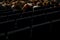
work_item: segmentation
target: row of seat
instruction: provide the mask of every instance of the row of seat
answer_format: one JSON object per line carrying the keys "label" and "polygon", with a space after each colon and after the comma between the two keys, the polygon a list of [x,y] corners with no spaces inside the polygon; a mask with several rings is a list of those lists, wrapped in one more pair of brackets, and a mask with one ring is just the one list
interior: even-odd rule
{"label": "row of seat", "polygon": [[[16,20],[14,20],[3,24],[0,24],[0,33],[8,33],[8,32],[14,31],[14,30],[17,30],[22,28],[28,27],[28,26],[31,27],[32,25],[40,24],[44,22],[47,22],[47,21],[52,21],[52,20],[60,19],[60,14],[59,14],[60,12],[54,12],[54,13],[50,13],[50,14],[42,15],[42,16],[36,16],[36,17],[32,17],[27,19],[19,20],[16,21]],[[16,39],[17,40],[17,39],[21,39],[21,38],[27,39],[27,38],[31,38],[33,34],[34,35],[33,32],[37,32],[38,31],[39,32],[40,31],[40,32],[49,32],[49,26],[50,26],[50,24],[49,25],[47,24],[48,25],[38,26],[37,28],[33,28],[33,29],[30,28],[22,31],[19,31],[19,32],[13,33],[8,35],[7,34],[1,37],[0,37],[1,40],[5,40],[5,39],[7,40],[7,39],[12,40],[12,39]],[[19,35],[21,38],[17,38]],[[8,36],[8,38],[6,39],[6,36]],[[31,34],[31,30],[32,30],[32,34]],[[27,36],[27,38],[24,38],[25,37]],[[22,33],[24,33],[22,34]],[[23,35],[23,34],[25,34]],[[25,36],[23,37],[23,36]],[[57,25],[56,25],[57,26]],[[46,27],[45,26],[46,26]],[[33,36],[34,37],[34,36]],[[4,39],[3,39],[4,38]]]}
{"label": "row of seat", "polygon": [[18,12],[18,14],[16,10],[16,12],[13,12],[9,11],[11,12],[0,13],[1,17],[0,15],[0,22],[6,21],[14,19],[23,18],[25,17],[37,15],[50,12],[57,11],[60,9],[58,8],[54,8],[56,9],[51,8],[47,8],[45,9],[35,10],[27,12],[22,13]]}
{"label": "row of seat", "polygon": [[[46,11],[46,12],[49,12],[49,11],[55,11],[55,9],[57,10],[59,10],[60,7],[56,7],[56,8],[40,8],[40,7],[32,8],[31,10],[29,9],[31,11],[41,10],[42,9],[43,12],[45,12],[45,10],[48,10],[48,11]],[[0,15],[2,15],[2,14],[13,14],[18,12],[18,13],[21,13],[22,11],[15,10],[15,11],[6,11],[6,10],[4,11],[4,10],[0,10]],[[44,11],[43,9],[45,9]],[[28,10],[27,12],[29,12]],[[49,10],[49,9],[51,9]]]}
{"label": "row of seat", "polygon": [[[6,39],[6,40],[8,39],[8,40],[11,40],[14,39],[15,40],[24,38],[23,39],[27,39],[28,38],[28,39],[31,39],[35,37],[36,38],[36,36],[39,37],[41,32],[56,32],[56,28],[58,28],[60,26],[59,22],[60,23],[60,21],[57,22],[54,22],[54,23],[49,23],[49,24],[46,24],[41,26],[37,26],[35,28],[32,28],[33,29],[30,28],[22,31],[19,31],[8,35],[2,36],[0,39],[2,39],[3,40],[3,38],[5,38],[4,40]],[[56,25],[59,25],[59,26]],[[6,38],[7,37],[7,39]]]}
{"label": "row of seat", "polygon": [[[49,17],[49,15],[48,16],[46,15],[47,18],[45,18],[45,16],[41,16],[41,17],[35,17],[35,18],[33,18],[35,20],[33,22],[34,25],[42,22],[44,22],[49,20],[50,21],[52,17],[52,19],[54,19],[54,17],[55,17],[55,20],[56,18],[59,18],[59,13],[58,14],[55,14],[56,15],[52,14],[52,16]],[[0,22],[7,21],[13,19],[15,20],[13,22],[9,22],[9,25],[8,22],[4,24],[4,25],[7,24],[6,26],[9,26],[10,25],[12,27],[15,26],[15,23],[16,23],[16,19],[13,18],[16,18],[16,16],[10,16],[10,18],[7,16],[2,18],[2,17],[0,17]],[[19,21],[17,21],[18,24],[16,25],[21,26],[21,27],[24,26],[24,27],[30,25],[28,24],[28,21],[29,23],[32,24],[30,23],[31,22],[30,20],[32,19],[24,19],[24,20],[21,20],[21,21],[19,20]],[[36,19],[40,20],[40,22],[39,21],[37,22],[37,20]],[[53,15],[55,16],[53,17]],[[36,23],[34,23],[35,21]],[[26,22],[27,24],[25,24]],[[38,19],[41,18],[41,19]],[[21,24],[21,25],[18,25]],[[1,19],[3,19],[1,20]],[[24,25],[26,25],[24,26]],[[18,18],[18,17],[17,18]],[[20,21],[20,22],[19,21]],[[11,24],[11,25],[10,25]],[[13,25],[12,24],[13,24]],[[24,24],[24,25],[23,24]],[[27,25],[28,24],[28,25]],[[2,25],[3,26],[3,25]],[[3,27],[2,27],[3,28]],[[7,28],[7,27],[6,28]]]}
{"label": "row of seat", "polygon": [[[60,19],[60,16],[59,15],[60,15],[60,13],[58,9],[57,11],[49,12],[47,11],[47,12],[43,12],[43,14],[40,14],[41,12],[38,13],[37,11],[36,14],[34,14],[35,12],[34,13],[32,12],[28,12],[27,14],[24,13],[24,14],[20,14],[20,15],[18,15],[19,13],[16,13],[17,15],[11,15],[9,14],[9,16],[5,16],[3,17],[1,16],[0,19],[3,19],[0,21],[0,33],[7,33],[7,32],[10,32],[15,30],[17,30],[22,28],[28,27],[28,26],[31,27],[32,25],[41,24],[41,23],[47,22],[47,21],[52,21],[52,20]],[[47,31],[48,30],[48,27],[42,27],[43,29],[47,29],[44,32],[49,32]],[[11,39],[12,38],[13,39],[13,37],[16,38],[16,36],[14,37],[14,34],[13,37],[10,37],[10,35],[9,35],[9,39]],[[31,31],[31,28],[29,29],[30,31],[29,31],[30,33],[32,32],[30,32]],[[21,17],[22,20],[18,19],[19,18]],[[37,13],[40,14],[38,17]],[[30,17],[27,17],[30,14]],[[30,13],[33,13],[33,14],[30,14]],[[33,32],[35,29],[33,29]],[[27,35],[27,33],[24,34]],[[26,19],[25,17],[27,17]],[[42,29],[41,31],[43,31]],[[22,16],[19,16],[22,15]],[[30,37],[30,34],[29,34]],[[5,38],[5,35],[4,38]],[[41,16],[41,15],[43,15]],[[55,9],[56,10],[56,9]],[[39,11],[39,10],[38,11]],[[57,11],[58,11],[58,12]],[[29,14],[28,13],[29,13]],[[24,18],[25,18],[25,19]],[[1,24],[2,23],[2,24]],[[39,30],[39,29],[38,29]],[[27,30],[26,30],[27,31]],[[20,32],[21,33],[21,32]],[[17,33],[18,34],[18,33]]]}
{"label": "row of seat", "polygon": [[[47,14],[46,15],[42,15],[42,16],[36,16],[34,17],[34,16],[31,16],[31,18],[23,19],[22,20],[17,20],[16,18],[15,20],[9,20],[9,21],[3,22],[4,23],[0,22],[0,25],[1,27],[0,27],[0,31],[2,34],[3,32],[8,32],[8,31],[16,30],[21,28],[27,27],[32,25],[40,24],[40,23],[47,22],[47,21],[52,21],[52,20],[60,19],[60,16],[59,15],[60,12],[55,12],[55,13],[52,13],[47,15]],[[2,24],[1,24],[2,23]],[[5,26],[5,27],[4,27]],[[3,30],[4,29],[4,30]],[[2,31],[1,31],[2,30]]]}
{"label": "row of seat", "polygon": [[[26,12],[26,13],[23,13],[24,14],[16,13],[16,14],[11,14],[10,16],[9,14],[5,14],[3,16],[0,16],[0,22],[4,22],[5,21],[21,18],[23,17],[23,18],[28,16],[33,16],[35,14],[37,15],[37,14],[40,14],[43,13],[43,12],[41,12],[41,10],[40,11],[36,11],[33,13],[33,12]],[[56,9],[55,9],[56,10]],[[44,12],[45,13],[45,12]],[[47,12],[46,13],[47,13]]]}

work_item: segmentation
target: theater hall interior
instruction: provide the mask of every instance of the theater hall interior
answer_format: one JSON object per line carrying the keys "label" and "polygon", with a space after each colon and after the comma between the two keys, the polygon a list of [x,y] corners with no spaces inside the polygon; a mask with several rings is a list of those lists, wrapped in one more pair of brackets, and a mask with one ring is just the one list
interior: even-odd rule
{"label": "theater hall interior", "polygon": [[[35,37],[35,38],[41,35],[40,33],[45,32],[46,33],[47,32],[51,32],[49,33],[54,32],[59,32],[60,28],[59,30],[60,24],[60,0],[0,0],[0,40],[16,40],[20,39],[18,40],[25,39],[31,39]],[[58,27],[58,31],[57,29]]]}

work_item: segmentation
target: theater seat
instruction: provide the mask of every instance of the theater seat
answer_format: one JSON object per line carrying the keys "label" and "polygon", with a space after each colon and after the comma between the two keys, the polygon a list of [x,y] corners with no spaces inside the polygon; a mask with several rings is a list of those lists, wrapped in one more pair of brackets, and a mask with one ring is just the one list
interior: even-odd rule
{"label": "theater seat", "polygon": [[45,15],[41,16],[38,16],[33,18],[33,25],[34,25],[46,22],[48,21],[47,18],[47,16]]}
{"label": "theater seat", "polygon": [[10,39],[8,40],[13,40],[11,39],[15,40],[19,39],[19,40],[23,38],[23,40],[29,38],[27,39],[31,39],[31,35],[30,31],[31,33],[30,29],[26,29],[26,30],[21,31],[10,34],[9,34],[8,38]]}
{"label": "theater seat", "polygon": [[33,9],[36,10],[42,9],[42,7],[38,6],[34,6]]}
{"label": "theater seat", "polygon": [[0,16],[0,22],[3,22],[8,20],[8,17],[6,16]]}
{"label": "theater seat", "polygon": [[4,10],[4,7],[0,5],[0,10]]}
{"label": "theater seat", "polygon": [[8,20],[16,19],[16,14],[14,15],[15,14],[11,14],[9,15],[8,16]]}
{"label": "theater seat", "polygon": [[48,15],[47,16],[48,21],[57,20],[55,19],[60,19],[59,13],[60,13],[60,12],[59,12],[54,11],[56,12]]}
{"label": "theater seat", "polygon": [[[38,35],[38,33],[43,32],[49,32],[49,26],[51,25],[47,24],[46,25],[38,26],[37,26],[34,28],[32,28],[32,33],[33,37],[36,35]],[[37,23],[36,25],[38,25]],[[36,32],[37,32],[37,33],[36,34]],[[35,34],[34,35],[34,33],[35,33]]]}
{"label": "theater seat", "polygon": [[8,11],[12,11],[11,7],[9,6],[5,6],[5,10]]}
{"label": "theater seat", "polygon": [[30,26],[31,26],[31,19],[24,19],[22,20],[18,20],[17,23],[17,27],[20,28],[24,28]]}
{"label": "theater seat", "polygon": [[33,12],[34,11],[30,11],[22,13],[22,17],[25,17],[32,16]]}
{"label": "theater seat", "polygon": [[38,9],[40,10],[33,10],[33,15],[37,15],[45,13],[44,12],[44,10],[42,9]]}
{"label": "theater seat", "polygon": [[0,22],[0,33],[6,33],[7,31],[8,24],[5,22]]}
{"label": "theater seat", "polygon": [[15,25],[15,21],[10,21],[12,22],[8,22],[7,26],[8,25],[7,29],[8,27],[7,32],[8,32],[18,29],[14,27],[17,25]]}
{"label": "theater seat", "polygon": [[46,8],[44,11],[44,13],[53,12],[53,8]]}

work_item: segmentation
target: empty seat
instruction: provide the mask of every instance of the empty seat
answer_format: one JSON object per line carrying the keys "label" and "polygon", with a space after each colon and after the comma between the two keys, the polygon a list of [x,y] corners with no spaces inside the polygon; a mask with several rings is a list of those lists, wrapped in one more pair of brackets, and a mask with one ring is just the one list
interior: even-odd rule
{"label": "empty seat", "polygon": [[42,23],[47,22],[47,16],[45,15],[41,16],[34,17],[32,23],[33,21],[33,25],[34,25]]}
{"label": "empty seat", "polygon": [[25,19],[21,20],[18,20],[17,23],[18,28],[24,28],[30,26],[31,26],[31,19]]}
{"label": "empty seat", "polygon": [[7,32],[12,31],[18,29],[14,27],[17,25],[15,25],[15,21],[13,20],[12,22],[12,19],[10,23],[9,21],[7,25],[8,25],[7,29],[8,27]]}
{"label": "empty seat", "polygon": [[24,39],[31,39],[30,35],[31,37],[30,29],[28,29],[26,30],[20,31],[15,33],[9,34],[9,37],[8,35],[9,40],[15,39],[14,40],[20,39],[19,40],[23,38]]}
{"label": "empty seat", "polygon": [[46,8],[44,11],[44,13],[53,12],[53,9],[51,8]]}
{"label": "empty seat", "polygon": [[44,10],[42,9],[38,9],[40,10],[35,10],[33,11],[33,15],[37,15],[45,13],[44,12]]}
{"label": "empty seat", "polygon": [[8,20],[16,19],[16,14],[10,14],[12,15],[8,15]]}
{"label": "empty seat", "polygon": [[0,10],[4,10],[4,8],[1,4],[0,6]]}
{"label": "empty seat", "polygon": [[55,19],[60,19],[59,13],[60,13],[60,12],[57,12],[55,11],[54,13],[47,15],[47,17],[48,21],[57,20]]}
{"label": "empty seat", "polygon": [[8,24],[5,22],[0,22],[0,33],[4,33],[8,31],[7,30]]}
{"label": "empty seat", "polygon": [[1,16],[0,18],[0,22],[2,22],[7,21],[8,17],[6,16]]}
{"label": "empty seat", "polygon": [[[42,32],[49,32],[49,26],[51,25],[47,24],[45,25],[40,26],[42,25],[40,25],[33,28],[32,29],[32,35],[33,33],[32,37],[34,35],[34,32],[37,32],[37,33]],[[37,23],[36,25],[38,25]],[[38,35],[36,33],[35,34]]]}
{"label": "empty seat", "polygon": [[42,9],[42,7],[36,6],[34,6],[33,9],[36,10]]}
{"label": "empty seat", "polygon": [[22,13],[22,17],[25,17],[32,16],[33,12],[31,11],[27,11],[29,12]]}
{"label": "empty seat", "polygon": [[3,11],[1,13],[0,11],[0,16],[5,16],[9,13]]}
{"label": "empty seat", "polygon": [[12,11],[11,6],[6,5],[5,8],[6,11]]}

